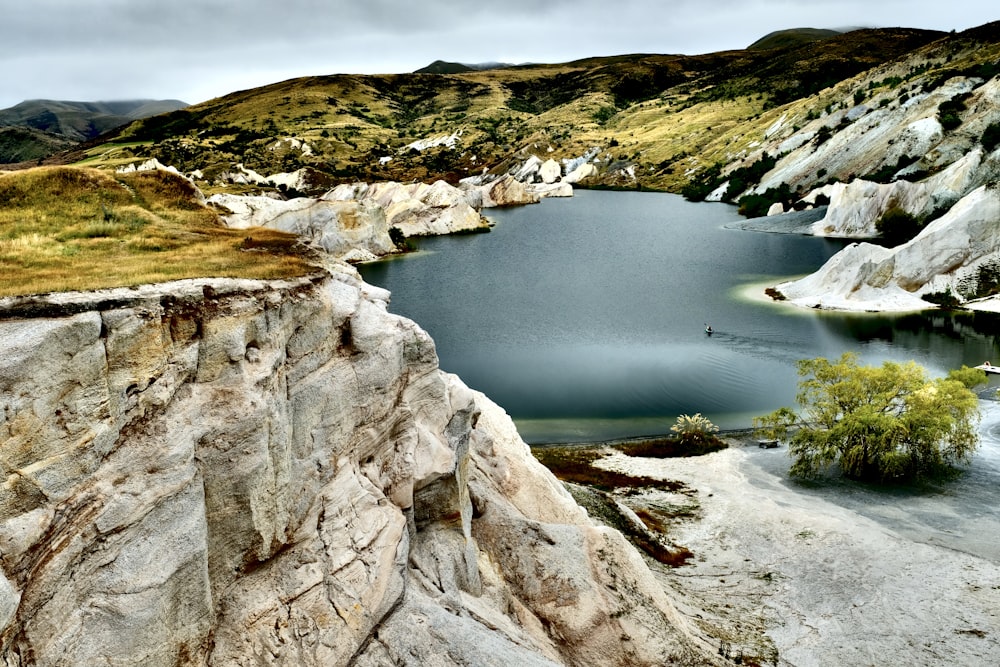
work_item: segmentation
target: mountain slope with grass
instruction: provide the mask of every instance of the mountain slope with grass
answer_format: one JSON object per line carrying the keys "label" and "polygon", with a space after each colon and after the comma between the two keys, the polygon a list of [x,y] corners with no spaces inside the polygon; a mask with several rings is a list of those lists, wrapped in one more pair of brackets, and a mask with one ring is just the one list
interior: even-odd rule
{"label": "mountain slope with grass", "polygon": [[15,163],[38,159],[66,149],[71,145],[93,139],[111,130],[136,120],[182,108],[188,104],[177,100],[130,100],[103,102],[80,102],[40,99],[24,101],[10,108],[0,110],[0,133],[4,138],[0,145],[0,164]]}
{"label": "mountain slope with grass", "polygon": [[680,190],[696,172],[716,162],[729,161],[767,130],[769,114],[786,105],[805,102],[838,83],[883,64],[898,61],[947,36],[939,32],[905,29],[860,30],[807,44],[760,51],[733,51],[695,56],[636,54],[586,59],[564,64],[530,65],[449,74],[343,75],[294,79],[231,95],[135,123],[90,152],[63,157],[70,160],[88,158],[115,165],[141,157],[155,157],[186,172],[199,169],[209,182],[238,163],[266,175],[309,167],[339,181],[426,181],[442,178],[451,182],[485,171],[499,172],[532,154],[570,162],[597,147],[599,172],[590,180],[593,185]]}
{"label": "mountain slope with grass", "polygon": [[116,175],[97,169],[67,167],[46,167],[0,174],[0,288],[0,296],[74,290],[86,290],[197,277],[281,278],[305,275],[317,270],[295,235],[272,230],[229,230],[219,223],[217,212],[205,206],[200,192],[184,178],[162,170]]}

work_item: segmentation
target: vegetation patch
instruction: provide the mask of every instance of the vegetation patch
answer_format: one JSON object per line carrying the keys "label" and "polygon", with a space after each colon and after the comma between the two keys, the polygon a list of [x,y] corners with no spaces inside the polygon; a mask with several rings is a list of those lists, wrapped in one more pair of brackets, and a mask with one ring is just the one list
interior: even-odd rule
{"label": "vegetation patch", "polygon": [[267,229],[229,230],[220,223],[216,214],[198,201],[196,189],[186,180],[169,172],[155,171],[116,175],[94,169],[70,167],[45,167],[0,175],[0,296],[115,287],[197,277],[281,278],[305,275],[315,270],[304,247],[298,244],[294,235]]}
{"label": "vegetation patch", "polygon": [[924,225],[917,217],[907,212],[898,206],[894,206],[885,211],[875,224],[876,230],[885,241],[891,246],[896,246],[907,242],[919,234]]}
{"label": "vegetation patch", "polygon": [[960,114],[967,109],[965,102],[971,95],[971,93],[962,93],[940,104],[938,108],[938,119],[942,126],[947,131],[954,130],[962,124],[962,120]]}
{"label": "vegetation patch", "polygon": [[613,447],[602,445],[572,445],[568,446],[551,446],[533,447],[532,452],[536,458],[552,472],[556,477],[565,482],[584,485],[607,492],[624,489],[633,491],[652,488],[676,491],[683,487],[683,483],[656,479],[646,476],[634,476],[593,466],[594,462],[613,453]]}
{"label": "vegetation patch", "polygon": [[1000,122],[992,122],[984,131],[981,138],[981,142],[984,148],[988,152],[992,152],[1000,143]]}

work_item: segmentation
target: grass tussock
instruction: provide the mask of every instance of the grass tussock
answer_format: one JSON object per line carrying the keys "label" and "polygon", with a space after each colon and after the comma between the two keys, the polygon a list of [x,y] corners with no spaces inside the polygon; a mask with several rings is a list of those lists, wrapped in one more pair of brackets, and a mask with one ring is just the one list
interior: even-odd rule
{"label": "grass tussock", "polygon": [[124,286],[195,277],[279,278],[304,275],[313,269],[304,251],[295,243],[295,236],[271,230],[230,230],[221,225],[215,213],[201,204],[196,187],[181,177],[161,171],[116,175],[95,169],[71,167],[48,167],[0,174],[0,296]]}

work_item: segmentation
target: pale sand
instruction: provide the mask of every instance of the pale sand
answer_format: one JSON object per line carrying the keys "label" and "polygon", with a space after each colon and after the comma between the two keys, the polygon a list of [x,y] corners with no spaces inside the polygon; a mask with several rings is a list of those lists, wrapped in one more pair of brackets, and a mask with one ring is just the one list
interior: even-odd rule
{"label": "pale sand", "polygon": [[995,667],[1000,664],[1000,404],[984,403],[983,446],[966,477],[933,493],[886,493],[843,482],[804,486],[787,480],[787,450],[739,446],[704,457],[685,459],[637,459],[618,454],[603,460],[600,465],[630,473],[684,481],[695,489],[701,517],[677,522],[670,530],[670,542],[688,547],[697,556],[692,564],[664,572],[661,580],[677,594],[682,609],[707,638],[719,645],[721,636],[732,643],[730,649],[796,667],[836,665],[953,665]]}

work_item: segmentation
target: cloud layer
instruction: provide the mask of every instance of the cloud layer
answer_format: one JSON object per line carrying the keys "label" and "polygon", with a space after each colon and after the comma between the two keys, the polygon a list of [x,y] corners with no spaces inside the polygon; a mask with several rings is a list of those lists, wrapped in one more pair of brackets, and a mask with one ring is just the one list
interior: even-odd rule
{"label": "cloud layer", "polygon": [[639,52],[696,54],[744,47],[770,31],[794,27],[899,26],[958,31],[1000,18],[992,2],[957,0],[949,2],[914,0],[813,0],[807,3],[790,0],[616,0],[546,0],[507,0],[503,3],[469,3],[456,0],[282,0],[178,0],[168,3],[145,0],[34,0],[5,5],[0,26],[1,109],[31,98],[94,100],[134,98],[178,98],[193,103],[238,90],[298,76],[344,72],[365,73],[412,71],[437,59],[465,62],[560,62],[589,56]]}

